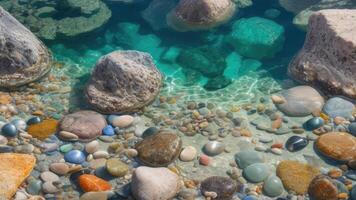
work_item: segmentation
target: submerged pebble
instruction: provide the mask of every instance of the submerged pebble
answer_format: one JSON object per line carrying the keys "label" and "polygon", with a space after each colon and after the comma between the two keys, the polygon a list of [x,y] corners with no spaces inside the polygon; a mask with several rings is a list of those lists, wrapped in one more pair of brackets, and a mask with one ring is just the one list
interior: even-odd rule
{"label": "submerged pebble", "polygon": [[84,162],[86,158],[83,152],[78,150],[72,150],[68,152],[64,155],[64,157],[65,161],[70,163],[79,164],[83,163]]}
{"label": "submerged pebble", "polygon": [[210,156],[215,156],[221,154],[225,149],[225,145],[221,142],[215,141],[211,141],[206,144],[205,144],[203,149],[206,154]]}
{"label": "submerged pebble", "polygon": [[290,152],[295,152],[301,150],[307,146],[309,142],[307,139],[299,136],[291,136],[286,142],[285,146],[287,150],[292,151]]}

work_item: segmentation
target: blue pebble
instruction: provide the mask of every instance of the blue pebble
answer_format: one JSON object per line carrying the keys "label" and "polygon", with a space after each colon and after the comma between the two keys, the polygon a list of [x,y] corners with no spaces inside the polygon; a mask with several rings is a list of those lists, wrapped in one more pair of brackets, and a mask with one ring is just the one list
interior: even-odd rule
{"label": "blue pebble", "polygon": [[115,135],[115,131],[113,127],[110,125],[106,125],[108,126],[104,127],[102,131],[103,135],[110,136],[111,136]]}
{"label": "blue pebble", "polygon": [[245,197],[244,196],[243,200],[257,200],[259,199],[255,196],[250,195]]}
{"label": "blue pebble", "polygon": [[1,131],[4,136],[9,137],[15,137],[17,135],[18,131],[18,130],[15,125],[14,125],[10,123],[7,123],[9,124],[5,124],[2,128]]}
{"label": "blue pebble", "polygon": [[309,142],[307,139],[299,136],[291,136],[286,142],[285,146],[289,151],[294,152],[301,150],[307,146]]}
{"label": "blue pebble", "polygon": [[31,125],[40,123],[42,121],[40,117],[39,117],[36,116],[31,118],[27,121],[27,125]]}
{"label": "blue pebble", "polygon": [[304,128],[308,131],[312,131],[319,128],[324,125],[324,120],[322,118],[318,117],[314,117],[308,120],[304,123]]}
{"label": "blue pebble", "polygon": [[346,177],[354,181],[356,181],[356,170],[350,170],[346,172],[345,175]]}
{"label": "blue pebble", "polygon": [[70,163],[79,164],[83,163],[86,159],[86,157],[82,151],[76,150],[72,150],[68,152],[64,155],[64,157],[65,161]]}

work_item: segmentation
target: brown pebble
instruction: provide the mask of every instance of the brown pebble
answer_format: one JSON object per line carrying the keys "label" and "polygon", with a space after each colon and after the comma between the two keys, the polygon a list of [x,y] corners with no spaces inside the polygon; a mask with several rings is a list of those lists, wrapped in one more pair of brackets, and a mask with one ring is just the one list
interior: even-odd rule
{"label": "brown pebble", "polygon": [[341,177],[343,174],[343,172],[339,169],[333,168],[335,169],[331,169],[328,173],[329,177],[330,177],[335,179]]}

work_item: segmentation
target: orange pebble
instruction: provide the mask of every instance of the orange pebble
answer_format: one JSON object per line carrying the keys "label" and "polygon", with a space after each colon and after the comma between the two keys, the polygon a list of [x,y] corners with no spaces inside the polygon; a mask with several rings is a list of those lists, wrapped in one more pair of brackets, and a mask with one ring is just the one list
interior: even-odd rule
{"label": "orange pebble", "polygon": [[111,190],[112,187],[111,187],[110,183],[104,180],[93,175],[88,174],[84,174],[80,176],[78,180],[79,181],[79,185],[82,190],[86,192],[95,192]]}
{"label": "orange pebble", "polygon": [[338,199],[348,199],[348,194],[346,193],[342,193],[338,194]]}
{"label": "orange pebble", "polygon": [[199,162],[201,165],[208,166],[210,163],[210,159],[206,154],[205,156],[204,154],[199,157]]}
{"label": "orange pebble", "polygon": [[344,174],[343,173],[340,169],[331,169],[328,173],[328,174],[330,177],[335,179],[340,177]]}
{"label": "orange pebble", "polygon": [[272,145],[271,144],[271,148],[276,148],[283,149],[283,145],[284,147],[283,143],[276,143]]}

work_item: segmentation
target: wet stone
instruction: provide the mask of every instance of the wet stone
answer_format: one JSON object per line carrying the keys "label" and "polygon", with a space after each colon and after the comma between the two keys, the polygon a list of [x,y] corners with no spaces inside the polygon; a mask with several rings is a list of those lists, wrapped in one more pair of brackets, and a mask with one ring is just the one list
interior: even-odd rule
{"label": "wet stone", "polygon": [[30,182],[29,180],[28,186],[27,184],[26,190],[29,194],[36,195],[38,195],[42,189],[42,182],[39,180],[31,180]]}
{"label": "wet stone", "polygon": [[106,164],[106,168],[111,175],[119,177],[125,176],[129,170],[129,168],[127,164],[116,158],[112,158],[112,159],[107,160]]}
{"label": "wet stone", "polygon": [[319,128],[324,125],[324,120],[322,118],[318,117],[313,117],[315,118],[312,118],[306,121],[303,126],[304,126],[305,129],[309,131],[312,131]]}
{"label": "wet stone", "polygon": [[144,132],[143,131],[142,138],[146,138],[155,134],[159,132],[159,129],[155,127],[151,127],[147,128]]}
{"label": "wet stone", "polygon": [[65,161],[70,163],[79,164],[83,163],[84,162],[86,158],[83,152],[78,150],[72,150],[68,152],[64,155],[64,157]]}
{"label": "wet stone", "polygon": [[264,193],[268,196],[273,197],[275,197],[281,195],[283,193],[284,189],[283,185],[281,181],[277,176],[273,175],[271,175],[271,177],[270,175],[264,183],[263,188]]}
{"label": "wet stone", "polygon": [[309,142],[308,141],[307,139],[299,136],[291,136],[286,142],[285,146],[289,151],[294,152],[301,150],[307,146]]}
{"label": "wet stone", "polygon": [[216,176],[212,176],[202,181],[201,184],[200,188],[203,195],[206,192],[214,192],[218,195],[213,199],[222,200],[227,200],[232,199],[232,198],[234,194],[238,189],[238,183],[233,180],[229,178],[225,177]]}
{"label": "wet stone", "polygon": [[251,150],[243,150],[245,151],[241,151],[235,155],[235,160],[237,163],[239,167],[243,169],[252,164],[258,163],[262,163],[264,162],[264,158],[263,158],[262,154],[259,153],[255,151]]}
{"label": "wet stone", "polygon": [[221,142],[215,141],[211,141],[206,144],[205,144],[203,149],[205,154],[207,154],[209,156],[215,156],[221,154],[225,149],[225,145]]}
{"label": "wet stone", "polygon": [[267,178],[270,173],[270,169],[269,168],[266,164],[262,163],[257,163],[250,165],[245,168],[244,167],[243,173],[244,177],[249,181],[254,183],[258,183],[263,181]]}
{"label": "wet stone", "polygon": [[141,162],[149,166],[166,166],[174,161],[178,157],[182,147],[182,143],[181,139],[177,135],[169,133],[159,133],[152,136],[146,138],[137,144],[135,148],[138,152],[138,156]]}
{"label": "wet stone", "polygon": [[339,198],[337,198],[338,192],[337,187],[334,185],[332,179],[331,179],[328,177],[323,175],[319,175],[313,179],[309,186],[308,191],[309,196],[313,199],[318,200],[335,200]]}

